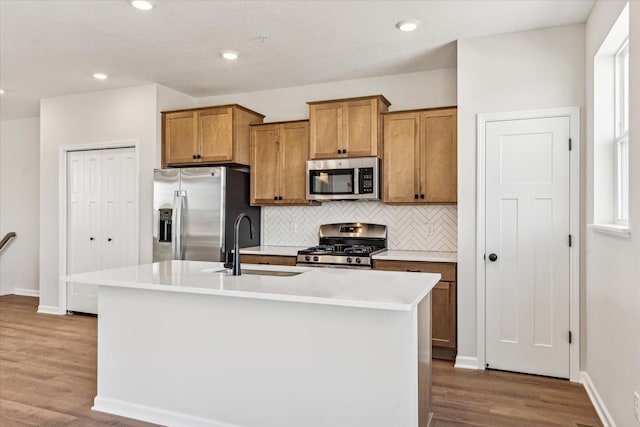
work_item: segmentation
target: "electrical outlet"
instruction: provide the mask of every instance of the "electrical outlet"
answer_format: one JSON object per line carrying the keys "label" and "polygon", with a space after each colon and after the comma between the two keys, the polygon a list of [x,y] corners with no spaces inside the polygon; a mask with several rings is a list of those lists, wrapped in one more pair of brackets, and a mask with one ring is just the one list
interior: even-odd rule
{"label": "electrical outlet", "polygon": [[290,225],[290,232],[292,233],[296,233],[298,229],[298,224],[294,222],[291,222]]}
{"label": "electrical outlet", "polygon": [[428,236],[432,236],[434,232],[434,229],[433,224],[428,223],[426,224],[425,225],[426,235]]}
{"label": "electrical outlet", "polygon": [[634,400],[635,416],[638,423],[640,423],[640,395],[637,391],[635,392],[634,393]]}

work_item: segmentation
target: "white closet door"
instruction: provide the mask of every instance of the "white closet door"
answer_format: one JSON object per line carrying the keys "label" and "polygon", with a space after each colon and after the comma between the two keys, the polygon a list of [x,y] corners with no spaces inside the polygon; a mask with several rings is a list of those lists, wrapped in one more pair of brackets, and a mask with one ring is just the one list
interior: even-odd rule
{"label": "white closet door", "polygon": [[[137,262],[137,240],[136,229],[137,211],[136,190],[137,181],[136,172],[135,151],[133,148],[98,150],[68,153],[68,274],[132,265]],[[97,313],[97,287],[88,285],[68,284],[67,291],[67,310],[89,313]]]}
{"label": "white closet door", "polygon": [[135,154],[132,148],[105,150],[102,157],[102,207],[103,217],[102,226],[104,239],[103,243],[105,248],[102,269],[112,268],[135,264],[136,260],[135,229],[136,214],[135,185]]}
{"label": "white closet door", "polygon": [[[101,219],[101,210],[99,204],[101,175],[100,170],[100,151],[81,151],[68,153],[68,193],[67,234],[68,259],[67,274],[73,274],[100,269],[100,262],[102,251],[100,227]],[[67,283],[67,310],[91,313],[97,313],[97,286],[72,283]]]}

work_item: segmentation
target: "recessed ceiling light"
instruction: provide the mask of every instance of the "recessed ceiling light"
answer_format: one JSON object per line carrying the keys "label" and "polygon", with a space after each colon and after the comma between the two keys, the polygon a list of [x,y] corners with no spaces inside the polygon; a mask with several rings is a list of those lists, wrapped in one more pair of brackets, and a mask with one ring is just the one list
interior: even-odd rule
{"label": "recessed ceiling light", "polygon": [[144,0],[130,0],[130,4],[135,8],[141,10],[147,11],[152,9],[154,5],[152,1]]}
{"label": "recessed ceiling light", "polygon": [[402,20],[398,22],[397,21],[396,26],[397,28],[402,31],[407,32],[413,31],[417,29],[420,24],[420,21],[416,20]]}
{"label": "recessed ceiling light", "polygon": [[0,89],[0,95],[3,95],[5,92],[3,89]]}
{"label": "recessed ceiling light", "polygon": [[102,80],[106,80],[108,77],[109,76],[103,73],[94,73],[93,76],[95,79]]}
{"label": "recessed ceiling light", "polygon": [[222,57],[228,60],[235,60],[239,57],[238,52],[234,51],[223,51],[222,53]]}

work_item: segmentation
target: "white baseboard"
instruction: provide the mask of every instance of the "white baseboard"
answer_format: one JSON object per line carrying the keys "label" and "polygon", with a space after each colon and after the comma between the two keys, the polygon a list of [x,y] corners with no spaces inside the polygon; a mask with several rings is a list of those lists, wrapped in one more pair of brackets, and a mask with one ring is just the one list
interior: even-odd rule
{"label": "white baseboard", "polygon": [[58,306],[48,306],[40,305],[39,304],[37,313],[45,314],[64,315],[67,313],[65,312],[61,312]]}
{"label": "white baseboard", "polygon": [[601,398],[590,377],[586,371],[581,371],[582,384],[586,390],[589,397],[604,427],[616,427],[615,423],[604,402]]}
{"label": "white baseboard", "polygon": [[158,424],[170,426],[193,427],[241,427],[243,426],[203,418],[168,410],[105,397],[95,396],[93,410],[108,413],[125,417]]}
{"label": "white baseboard", "polygon": [[14,295],[24,296],[35,297],[39,297],[39,290],[15,288],[13,292]]}
{"label": "white baseboard", "polygon": [[477,370],[481,368],[478,365],[478,359],[477,357],[473,357],[457,356],[456,359],[454,367],[456,368],[469,369]]}

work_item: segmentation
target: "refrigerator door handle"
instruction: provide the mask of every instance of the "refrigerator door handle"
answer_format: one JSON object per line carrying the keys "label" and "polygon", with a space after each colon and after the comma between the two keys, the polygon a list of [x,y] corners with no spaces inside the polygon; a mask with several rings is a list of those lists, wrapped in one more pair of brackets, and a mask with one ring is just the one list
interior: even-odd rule
{"label": "refrigerator door handle", "polygon": [[183,235],[183,211],[186,195],[186,191],[176,191],[175,194],[173,214],[174,218],[172,219],[173,227],[172,254],[172,259],[177,260],[184,260]]}

